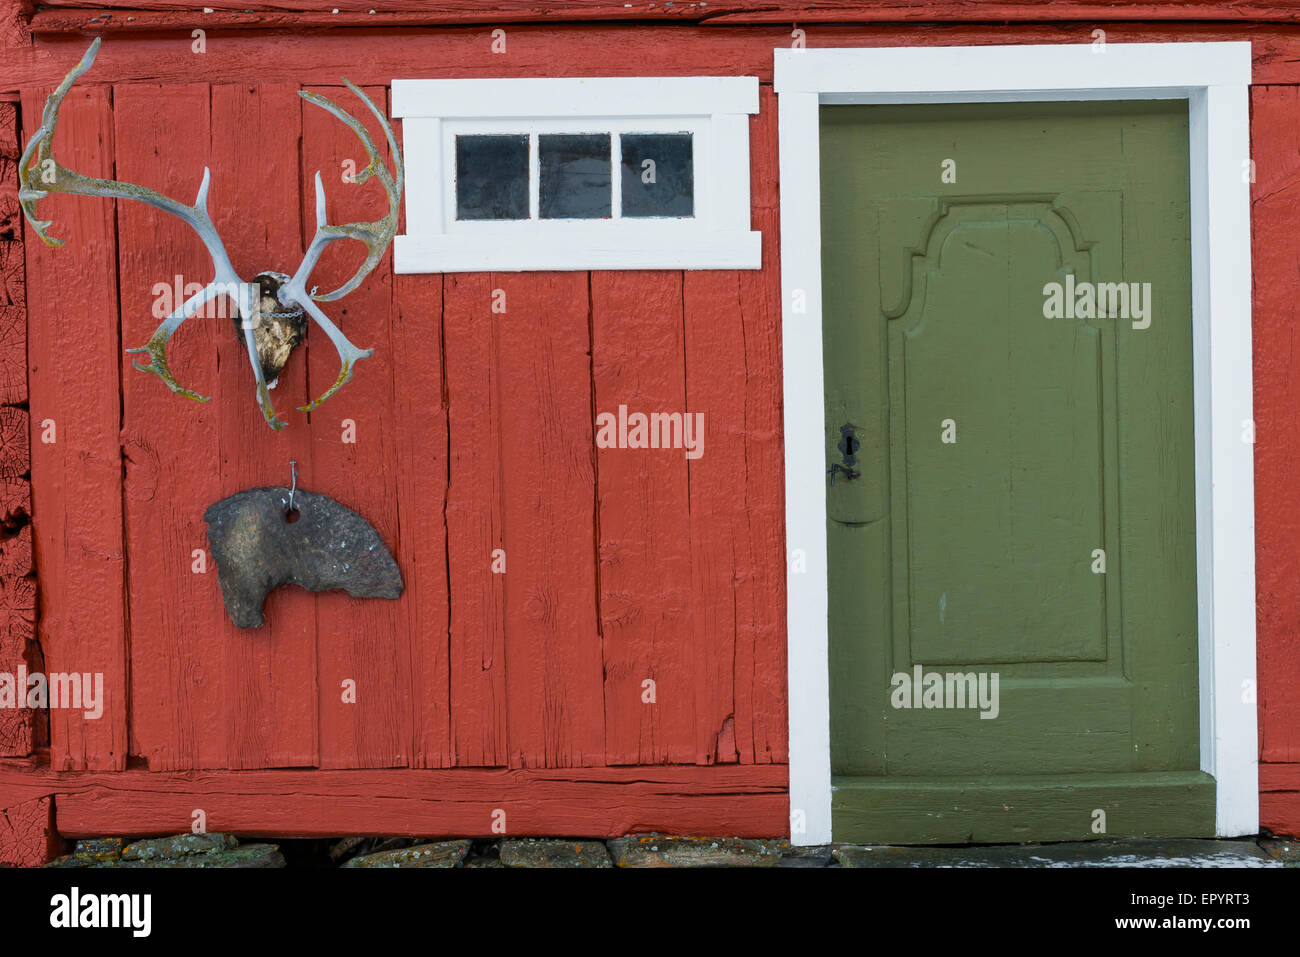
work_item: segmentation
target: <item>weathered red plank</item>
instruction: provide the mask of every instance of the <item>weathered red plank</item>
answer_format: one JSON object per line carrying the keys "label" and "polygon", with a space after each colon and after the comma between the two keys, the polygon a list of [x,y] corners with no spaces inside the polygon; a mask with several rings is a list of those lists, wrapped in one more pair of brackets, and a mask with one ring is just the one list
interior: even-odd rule
{"label": "weathered red plank", "polygon": [[1300,194],[1300,157],[1294,147],[1300,134],[1300,92],[1296,87],[1267,87],[1252,88],[1253,157],[1257,176],[1252,192],[1254,299],[1253,315],[1256,502],[1256,559],[1258,683],[1261,759],[1270,762],[1300,762],[1300,588],[1300,484],[1294,479],[1300,467],[1300,423],[1293,412],[1300,402],[1300,371],[1294,362],[1300,342],[1295,323],[1300,316],[1290,278],[1300,273],[1300,248],[1295,241],[1294,227],[1297,198]]}
{"label": "weathered red plank", "polygon": [[[300,137],[298,88],[291,84],[253,84],[245,82],[211,87],[213,169],[223,189],[212,201],[214,220],[240,277],[249,283],[263,270],[291,273],[301,258],[300,178],[296,162]],[[265,626],[256,630],[235,630],[222,607],[209,618],[205,631],[213,639],[214,664],[227,673],[227,698],[222,722],[230,754],[228,768],[314,766],[318,759],[316,607],[314,595],[292,585],[275,589],[264,603]],[[208,319],[215,327],[217,382],[214,401],[221,494],[197,505],[199,514],[213,501],[248,488],[291,485],[291,460],[297,463],[300,484],[312,489],[315,479],[310,424],[296,408],[308,402],[308,353],[293,354],[270,395],[287,427],[279,432],[269,429],[255,401],[255,379],[243,339],[231,319]],[[215,568],[210,570],[205,586],[216,595]]]}
{"label": "weathered red plank", "polygon": [[749,552],[739,556],[737,576],[737,628],[736,673],[744,678],[736,683],[736,742],[742,761],[785,763],[788,759],[786,592],[786,547],[785,520],[781,322],[777,116],[777,95],[768,87],[760,91],[760,113],[751,119],[751,146],[753,226],[763,235],[762,270],[739,272],[739,292],[746,377],[743,444],[745,467],[745,520],[748,526]]}
{"label": "weathered red plank", "polygon": [[1278,835],[1300,836],[1300,763],[1261,763],[1259,767],[1260,801],[1260,826]]}
{"label": "weathered red plank", "polygon": [[[788,47],[792,42],[790,24],[720,27],[664,24],[595,24],[576,30],[565,26],[520,24],[509,29],[506,54],[492,53],[490,31],[483,27],[209,32],[205,55],[193,54],[188,32],[167,35],[166,40],[132,35],[115,36],[103,45],[93,71],[80,82],[228,82],[232,75],[255,75],[263,82],[335,84],[341,74],[362,85],[387,85],[396,77],[679,75],[752,75],[771,83],[774,47]],[[1175,25],[1086,21],[1081,23],[959,24],[841,26],[809,25],[806,40],[809,47],[936,45],[982,45],[1092,42],[1092,30],[1102,28],[1111,43],[1241,41],[1253,43],[1255,83],[1300,83],[1300,25],[1187,23]],[[84,35],[41,38],[33,48],[8,51],[0,64],[0,93],[59,82],[86,49]]]}
{"label": "weathered red plank", "polygon": [[[122,472],[116,241],[112,203],[54,194],[42,201],[41,216],[53,220],[52,233],[68,243],[61,248],[46,247],[27,227],[27,267],[30,287],[41,292],[30,301],[28,354],[32,440],[33,516],[42,604],[40,638],[48,671],[103,673],[104,713],[95,721],[72,709],[51,710],[51,764],[58,769],[118,769],[126,766],[127,744]],[[112,176],[113,120],[107,90],[103,87],[73,90],[64,100],[54,150],[66,167],[91,175]],[[48,90],[33,90],[23,98],[23,115],[31,125],[39,118]]]}
{"label": "weathered red plank", "polygon": [[[132,753],[141,755],[153,770],[225,766],[233,754],[226,730],[236,676],[227,669],[223,650],[234,634],[226,624],[201,515],[208,504],[222,497],[218,442],[221,399],[202,404],[172,394],[157,378],[132,368],[138,356],[122,354],[123,447],[126,459],[125,500],[130,583]],[[116,176],[191,203],[210,159],[209,87],[205,84],[162,87],[132,86],[114,91],[117,153]],[[197,235],[184,222],[138,202],[121,202],[117,213],[121,242],[118,267],[123,320],[121,337],[126,347],[141,347],[176,304],[176,283],[204,285],[213,275],[210,259]],[[186,322],[168,345],[169,366],[181,384],[204,395],[215,396],[217,385],[216,342],[229,334],[230,319],[196,317]],[[220,173],[212,187],[211,210],[228,202],[233,183]],[[110,202],[86,198],[81,215]],[[195,549],[203,549],[204,574],[195,572]],[[66,606],[72,594],[62,590],[53,599]]]}
{"label": "weathered red plank", "polygon": [[209,12],[200,13],[182,0],[105,0],[94,10],[56,8],[80,8],[85,0],[52,0],[44,6],[57,9],[38,12],[32,20],[36,33],[60,30],[122,30],[190,26],[242,25],[284,21],[291,17],[315,24],[349,24],[375,22],[431,23],[650,20],[705,21],[712,23],[767,21],[792,22],[1020,21],[1029,20],[1250,20],[1295,22],[1298,12],[1290,2],[1223,3],[1212,0],[1150,0],[1146,2],[1063,2],[1059,0],[1021,0],[1017,2],[932,2],[928,0],[896,0],[887,3],[870,0],[716,0],[710,3],[680,2],[672,5],[659,2],[614,3],[609,0],[565,0],[551,3],[538,0],[498,0],[475,6],[441,0],[403,0],[399,10],[378,11],[368,5],[371,0],[350,3],[345,0],[264,0],[250,8],[237,0],[214,0]]}
{"label": "weathered red plank", "polygon": [[500,396],[500,458],[508,571],[505,577],[506,698],[510,767],[594,766],[606,763],[601,643],[596,614],[594,456],[587,276],[583,273],[538,273],[495,277],[506,296],[507,312],[497,317],[501,330],[498,345]]}
{"label": "weathered red plank", "polygon": [[[760,272],[687,272],[685,282],[688,406],[706,416],[704,455],[690,463],[691,527],[694,590],[698,762],[784,762],[786,758],[786,658],[784,616],[784,494],[782,481],[780,328],[774,95],[765,89],[760,116],[752,124],[751,146],[754,225],[763,234],[764,270]],[[735,378],[719,374],[718,356],[735,359],[726,365]]]}
{"label": "weathered red plank", "polygon": [[[609,764],[694,763],[696,702],[692,645],[691,542],[686,449],[682,448],[613,448],[596,449],[599,606],[604,668],[605,755]],[[683,340],[682,274],[678,272],[617,272],[591,274],[592,376],[597,416],[611,414],[617,427],[621,406],[627,415],[676,414],[681,426],[676,437],[685,442],[687,360]],[[739,370],[714,366],[710,374],[734,388],[745,388]]]}
{"label": "weathered red plank", "polygon": [[[448,414],[442,348],[443,275],[394,276],[393,285],[393,322],[390,335],[394,396],[394,434],[397,451],[397,499],[399,536],[394,554],[402,571],[406,588],[403,601],[411,649],[412,719],[415,737],[409,764],[422,768],[443,768],[455,764],[450,722],[451,666],[449,656],[450,600],[448,573]],[[488,740],[497,735],[498,722],[487,715]],[[481,724],[466,729],[473,732],[485,726]]]}
{"label": "weathered red plank", "polygon": [[62,842],[54,827],[54,801],[47,797],[13,805],[0,809],[0,866],[27,867],[38,867],[61,853]]}
{"label": "weathered red plank", "polygon": [[510,315],[492,312],[497,277],[484,273],[447,275],[444,282],[443,317],[448,434],[448,485],[445,516],[450,601],[449,648],[450,670],[449,681],[451,750],[457,767],[500,766],[507,764],[506,713],[505,589],[511,566],[506,554],[503,521],[501,435],[501,388],[496,350],[501,336],[511,334]]}
{"label": "weathered red plank", "polygon": [[[339,591],[317,595],[317,640],[320,688],[320,761],[325,767],[383,767],[407,764],[412,750],[413,734],[410,619],[400,602],[351,598]],[[392,265],[389,251],[359,287],[339,301],[321,307],[359,348],[374,348],[374,355],[356,364],[353,379],[311,416],[314,491],[334,497],[366,518],[392,549],[398,539],[397,462],[393,400],[393,353],[390,335],[392,304]],[[343,181],[344,176],[363,170],[369,161],[357,136],[324,110],[302,102],[302,170],[305,235],[309,240],[315,225],[314,174],[319,169],[325,186],[329,222],[374,221],[387,214],[387,199],[376,179],[360,186]],[[345,283],[365,255],[360,243],[335,243],[324,255],[309,282],[325,293]],[[339,376],[340,356],[319,329],[312,328],[309,356],[309,385],[314,396],[323,393]],[[363,122],[392,168],[384,136],[374,117],[345,87],[315,88]],[[386,89],[377,87],[364,90],[386,112]],[[345,699],[345,682],[354,682],[355,694]]]}
{"label": "weathered red plank", "polygon": [[151,834],[189,828],[193,808],[204,809],[208,830],[267,835],[335,836],[349,833],[436,836],[493,835],[494,812],[503,811],[506,835],[564,834],[609,837],[637,831],[748,836],[780,836],[789,833],[785,767],[669,767],[544,770],[277,770],[234,772],[143,772],[60,774],[28,769],[22,762],[0,762],[0,791],[22,801],[56,794],[58,832],[67,837]]}

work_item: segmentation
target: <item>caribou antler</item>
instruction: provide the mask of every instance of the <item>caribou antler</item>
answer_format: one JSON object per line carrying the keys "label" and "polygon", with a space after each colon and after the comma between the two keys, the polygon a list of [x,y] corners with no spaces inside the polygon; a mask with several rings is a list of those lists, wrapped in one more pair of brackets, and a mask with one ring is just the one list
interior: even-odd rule
{"label": "caribou antler", "polygon": [[[341,368],[337,379],[325,393],[299,410],[311,412],[350,380],[355,362],[372,355],[374,350],[361,350],[354,346],[315,303],[338,300],[357,287],[376,265],[396,232],[400,199],[404,184],[404,165],[392,129],[382,113],[365,93],[346,78],[341,78],[347,87],[366,105],[382,126],[395,163],[396,178],[390,173],[364,125],[327,98],[308,91],[298,91],[302,98],[334,115],[357,134],[367,153],[369,164],[352,178],[355,184],[365,183],[373,174],[380,180],[388,199],[388,214],[375,222],[334,225],[327,223],[324,187],[320,173],[316,171],[315,184],[317,229],[300,265],[288,282],[278,292],[280,302],[287,306],[298,305],[306,311],[331,340],[340,356]],[[343,239],[352,239],[362,242],[369,249],[366,259],[350,279],[332,292],[318,296],[306,290],[306,282],[329,243]]]}
{"label": "caribou antler", "polygon": [[[215,275],[211,282],[167,317],[144,346],[125,351],[150,354],[149,365],[132,362],[137,368],[158,375],[172,391],[203,403],[211,399],[182,387],[170,373],[165,347],[179,326],[210,301],[225,294],[235,301],[239,312],[241,332],[257,382],[257,401],[269,426],[276,431],[285,427],[272,405],[264,365],[255,336],[265,319],[278,320],[307,312],[339,351],[342,367],[336,382],[319,398],[300,409],[310,412],[350,380],[355,362],[374,353],[356,348],[320,309],[315,301],[333,301],[353,290],[376,265],[397,229],[398,206],[404,183],[403,161],[390,125],[371,100],[351,82],[343,80],[380,121],[396,164],[396,179],[389,172],[363,125],[325,97],[300,90],[300,96],[338,117],[356,133],[367,150],[370,164],[352,180],[360,184],[377,175],[389,199],[389,214],[374,223],[326,224],[324,194],[320,173],[316,173],[317,230],[296,273],[281,285],[274,295],[291,313],[262,313],[262,290],[258,283],[244,283],[234,269],[206,208],[211,173],[205,168],[196,201],[191,207],[147,188],[130,183],[88,177],[63,167],[50,155],[61,103],[72,86],[92,65],[102,40],[96,38],[80,61],[47,100],[41,123],[22,153],[19,198],[24,214],[42,241],[55,246],[64,244],[45,232],[52,222],[37,219],[36,203],[53,192],[140,201],[182,219],[196,231],[211,256]],[[354,277],[328,295],[316,296],[304,286],[327,244],[347,237],[363,242],[370,252]],[[268,339],[267,349],[279,351],[277,370],[287,356],[284,337]],[[258,279],[272,284],[285,278],[277,273],[262,273]]]}
{"label": "caribou antler", "polygon": [[89,177],[63,167],[52,157],[52,145],[61,104],[72,86],[93,64],[102,39],[96,37],[84,56],[46,101],[41,123],[26,146],[19,167],[19,198],[24,214],[42,241],[52,246],[62,246],[63,241],[48,235],[46,230],[53,222],[38,220],[36,204],[52,192],[140,201],[180,218],[196,231],[211,256],[215,275],[211,282],[167,317],[144,347],[126,351],[150,353],[150,365],[135,364],[137,368],[158,375],[172,391],[204,403],[210,399],[181,386],[171,373],[165,354],[166,344],[177,328],[199,308],[220,295],[231,295],[243,313],[253,306],[245,285],[235,271],[207,211],[207,202],[210,174],[206,167],[194,206],[188,206],[155,191],[135,184]]}

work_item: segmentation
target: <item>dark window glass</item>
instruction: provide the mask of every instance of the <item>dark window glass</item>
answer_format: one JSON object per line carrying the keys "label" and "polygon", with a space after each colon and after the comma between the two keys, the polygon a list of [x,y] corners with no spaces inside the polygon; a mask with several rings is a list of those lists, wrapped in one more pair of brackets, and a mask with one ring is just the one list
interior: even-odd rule
{"label": "dark window glass", "polygon": [[612,213],[612,180],[610,135],[606,134],[550,134],[539,136],[540,183],[539,212],[543,219],[568,218],[609,218]]}
{"label": "dark window glass", "polygon": [[529,218],[529,144],[527,135],[457,135],[456,140],[456,190],[457,220],[516,220]]}
{"label": "dark window glass", "polygon": [[693,138],[691,133],[653,133],[649,134],[622,134],[621,139],[621,188],[622,216],[627,217],[693,217]]}

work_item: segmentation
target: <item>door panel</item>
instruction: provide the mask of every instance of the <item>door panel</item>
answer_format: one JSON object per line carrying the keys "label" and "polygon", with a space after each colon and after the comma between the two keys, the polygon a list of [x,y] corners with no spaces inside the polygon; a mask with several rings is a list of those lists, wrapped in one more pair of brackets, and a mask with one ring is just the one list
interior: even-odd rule
{"label": "door panel", "polygon": [[[823,107],[822,132],[827,463],[843,462],[846,426],[857,443],[854,479],[839,472],[828,491],[832,729],[836,840],[1039,839],[1157,833],[1213,833],[1213,781],[1199,772],[1186,102],[1160,102]],[[1074,290],[1110,289],[1107,311],[1079,300],[1074,314],[1044,314],[1050,283]],[[967,675],[985,680],[986,705],[966,708],[943,693],[965,689]],[[905,689],[918,670],[941,675],[939,694],[929,701]],[[1100,833],[1085,795],[1110,796],[1116,820]],[[993,788],[1006,802],[967,799],[974,788]],[[1139,283],[1129,304],[1110,283]],[[949,820],[942,828],[916,826],[936,814]]]}

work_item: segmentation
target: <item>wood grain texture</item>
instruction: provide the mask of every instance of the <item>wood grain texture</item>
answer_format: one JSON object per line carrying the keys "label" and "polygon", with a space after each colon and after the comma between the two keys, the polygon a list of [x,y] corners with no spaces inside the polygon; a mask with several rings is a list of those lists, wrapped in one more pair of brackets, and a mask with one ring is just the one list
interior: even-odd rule
{"label": "wood grain texture", "polygon": [[[209,32],[206,54],[193,54],[188,31],[157,37],[122,35],[103,45],[93,69],[79,85],[127,82],[228,82],[232,75],[254,76],[265,83],[336,84],[342,74],[362,86],[390,84],[394,77],[720,75],[753,75],[770,84],[773,72],[773,48],[791,45],[790,25],[720,27],[662,24],[594,24],[578,29],[554,25],[518,25],[510,29],[506,55],[492,53],[490,31],[483,27],[301,30]],[[852,26],[810,26],[807,43],[810,47],[994,45],[1037,43],[1090,43],[1092,29],[1104,28],[1110,43],[1248,41],[1253,45],[1253,78],[1256,83],[1300,83],[1300,25],[1193,23],[1168,25],[1100,22],[1009,25],[957,24]],[[83,35],[40,37],[32,47],[9,50],[0,62],[0,94],[57,84],[86,49]]]}
{"label": "wood grain texture", "polygon": [[[695,760],[696,679],[693,672],[692,565],[688,463],[685,448],[614,448],[596,449],[599,610],[603,656],[606,759],[611,764],[689,763]],[[686,397],[687,362],[683,324],[682,273],[621,271],[591,273],[591,340],[595,415],[611,415],[616,423],[626,415],[670,414],[683,422],[688,412]]]}
{"label": "wood grain texture", "polygon": [[38,867],[59,854],[63,843],[55,829],[54,820],[54,802],[52,798],[45,797],[0,808],[0,866],[21,867]]}
{"label": "wood grain texture", "polygon": [[[224,765],[233,759],[224,730],[234,701],[231,685],[237,679],[225,667],[224,650],[235,634],[227,621],[216,584],[215,562],[206,554],[206,574],[193,572],[194,550],[207,548],[202,511],[223,496],[218,445],[220,406],[177,398],[155,377],[133,368],[134,356],[121,353],[126,535],[129,559],[132,751],[156,770]],[[168,87],[134,87],[115,90],[116,177],[156,189],[185,203],[192,200],[210,158],[210,91],[206,83]],[[122,346],[135,348],[146,342],[159,322],[176,304],[175,283],[204,285],[212,276],[212,265],[198,238],[183,222],[139,203],[121,202],[118,211],[120,246],[117,267],[122,310]],[[169,366],[180,383],[211,397],[218,387],[217,341],[233,335],[229,319],[198,317],[187,320],[168,345]],[[177,152],[174,162],[159,164],[158,128],[171,130]],[[231,189],[221,176],[214,185],[210,206],[220,208]],[[95,198],[80,198],[86,212],[110,204]]]}
{"label": "wood grain texture", "polygon": [[[326,767],[387,767],[408,763],[413,736],[410,622],[400,602],[356,599],[338,591],[316,595],[320,692],[321,764]],[[397,457],[395,438],[393,351],[391,339],[392,271],[390,250],[356,290],[322,308],[360,349],[374,348],[374,355],[355,364],[352,380],[310,416],[314,489],[335,498],[365,517],[389,546],[398,540]],[[315,224],[314,174],[321,170],[330,223],[378,220],[387,213],[387,200],[376,179],[360,186],[343,181],[349,169],[363,170],[369,161],[356,135],[321,108],[301,102],[303,219],[309,240]],[[329,247],[308,283],[326,293],[342,285],[355,271],[365,252],[360,243],[339,241]],[[313,396],[321,394],[338,378],[340,358],[320,329],[311,329],[308,378]],[[313,88],[363,122],[389,163],[382,129],[362,103],[343,87]],[[364,91],[387,114],[386,88],[368,87]],[[343,681],[355,681],[355,703],[344,702]]]}
{"label": "wood grain texture", "polygon": [[1278,835],[1300,836],[1300,762],[1294,763],[1261,763],[1259,770],[1260,804],[1260,826]]}
{"label": "wood grain texture", "polygon": [[[1026,775],[1019,777],[957,780],[853,778],[833,779],[835,826],[833,838],[837,843],[919,844],[1014,843],[1030,840],[1073,841],[1119,838],[1213,836],[1215,779],[1201,771],[1170,772],[1155,774],[1122,774],[1087,776],[1082,784],[1058,775]],[[1093,809],[1105,810],[1105,834],[1093,832]]]}
{"label": "wood grain texture", "polygon": [[[0,576],[0,671],[16,676],[20,666],[26,666],[29,674],[43,669],[35,642],[36,596],[35,576],[17,574]],[[22,707],[0,709],[0,757],[18,757],[31,754],[35,745],[38,721],[48,723],[48,711],[44,715]],[[30,526],[25,526],[22,535],[28,539],[25,549],[30,563]],[[15,538],[5,540],[6,551]]]}
{"label": "wood grain texture", "polygon": [[59,834],[71,838],[105,834],[142,835],[189,829],[195,807],[206,811],[208,829],[251,835],[334,836],[353,833],[424,836],[492,836],[493,811],[503,810],[508,836],[569,834],[603,838],[642,831],[743,836],[787,835],[786,771],[783,767],[671,768],[617,768],[530,770],[278,770],[235,772],[143,772],[54,774],[22,761],[0,761],[0,791],[16,803],[56,796]]}
{"label": "wood grain texture", "polygon": [[[395,276],[392,281],[393,319],[390,335],[393,376],[394,439],[397,451],[397,519],[399,532],[394,553],[406,585],[401,607],[409,637],[411,689],[409,705],[414,736],[409,765],[420,768],[444,768],[455,763],[451,730],[451,663],[449,651],[451,596],[448,575],[448,411],[443,350],[443,277],[439,275]],[[476,740],[480,725],[468,724],[469,740]],[[485,727],[498,727],[490,720]]]}
{"label": "wood grain texture", "polygon": [[1084,20],[1206,20],[1292,22],[1299,17],[1294,5],[1285,2],[1225,4],[1202,0],[1150,0],[1146,2],[1063,2],[1059,0],[1022,0],[1015,2],[896,0],[887,3],[870,0],[777,0],[715,0],[711,3],[612,3],[608,0],[568,0],[559,3],[534,0],[496,0],[476,6],[442,0],[403,0],[398,10],[377,11],[364,0],[265,0],[249,7],[238,0],[214,0],[209,12],[200,13],[183,0],[106,0],[87,10],[85,0],[53,0],[33,17],[32,28],[37,33],[55,31],[156,29],[163,26],[248,25],[297,21],[315,24],[406,23],[514,23],[534,21],[593,21],[648,20],[719,24],[772,21],[781,23],[850,22]]}
{"label": "wood grain texture", "polygon": [[[762,270],[738,272],[739,304],[744,350],[744,377],[734,386],[744,394],[743,445],[732,446],[746,464],[743,518],[747,548],[739,550],[736,649],[737,689],[736,742],[741,761],[785,763],[788,759],[787,684],[785,492],[784,488],[783,397],[777,131],[777,97],[770,87],[760,89],[760,114],[751,118],[751,146],[753,227],[764,234]],[[693,367],[703,370],[696,380],[707,378],[712,359],[697,357]],[[740,523],[739,502],[728,505],[733,521]],[[710,464],[725,470],[729,460],[721,455]],[[688,401],[693,403],[692,382],[688,371]]]}
{"label": "wood grain texture", "polygon": [[504,766],[507,755],[505,625],[505,590],[511,562],[506,554],[505,574],[493,571],[494,554],[505,547],[502,489],[501,410],[497,344],[505,317],[492,311],[495,277],[487,273],[444,276],[443,315],[448,441],[445,532],[450,600],[448,633],[450,734],[455,766]]}
{"label": "wood grain texture", "polygon": [[[776,103],[770,88],[763,87],[760,114],[751,119],[751,143],[753,228],[763,231],[763,270],[751,272],[688,272],[684,274],[687,406],[705,417],[704,455],[690,462],[690,533],[692,553],[693,667],[696,691],[696,762],[785,763],[788,755],[786,705],[784,490],[781,433],[781,372],[777,202]],[[725,366],[733,375],[717,374]]]}
{"label": "wood grain texture", "polygon": [[1300,421],[1294,413],[1300,401],[1300,371],[1294,359],[1300,342],[1294,323],[1300,315],[1294,292],[1294,278],[1300,270],[1300,248],[1295,241],[1294,225],[1300,192],[1300,159],[1295,146],[1300,137],[1300,91],[1295,87],[1255,86],[1252,91],[1253,156],[1257,178],[1252,190],[1254,299],[1253,303],[1257,630],[1260,757],[1264,762],[1300,762],[1300,591],[1300,482],[1295,481],[1300,465]]}
{"label": "wood grain texture", "polygon": [[501,428],[500,459],[507,566],[504,600],[509,767],[582,767],[606,763],[601,641],[597,621],[594,545],[595,488],[588,285],[585,273],[538,273],[496,277],[506,296],[507,312],[500,316],[503,334],[498,341]]}
{"label": "wood grain texture", "polygon": [[[121,769],[127,758],[127,645],[125,636],[122,455],[119,437],[121,401],[116,246],[113,204],[54,194],[42,202],[42,216],[54,220],[53,234],[66,241],[65,248],[47,247],[28,228],[26,240],[28,278],[41,295],[29,301],[29,377],[32,435],[33,523],[41,592],[40,639],[48,671],[103,673],[105,702],[102,718],[87,721],[80,712],[62,708],[50,713],[51,765],[60,769]],[[113,175],[113,118],[106,88],[74,90],[64,101],[54,148],[66,166],[90,175]],[[48,90],[31,90],[23,101],[25,124],[39,116]]]}
{"label": "wood grain texture", "polygon": [[[293,83],[222,83],[211,87],[210,164],[222,187],[221,198],[212,200],[213,218],[239,275],[247,282],[266,269],[290,274],[302,258],[304,219],[301,209],[302,174],[292,160],[301,150],[300,98]],[[263,606],[267,624],[256,632],[233,629],[223,607],[208,620],[220,622],[220,640],[210,647],[225,677],[227,698],[222,719],[230,757],[224,767],[249,768],[313,765],[319,761],[317,709],[319,596],[290,585],[270,592]],[[209,347],[207,362],[215,359],[217,375],[213,401],[221,498],[249,488],[291,484],[291,459],[297,463],[299,485],[317,491],[312,439],[306,417],[296,409],[309,400],[311,347],[292,356],[270,395],[287,427],[278,433],[268,428],[255,403],[255,381],[242,337],[229,318],[211,318],[215,348]],[[173,437],[155,430],[161,454],[168,455]],[[197,518],[216,498],[194,499],[190,501]],[[201,583],[212,594],[218,591],[212,567]],[[178,485],[166,493],[172,499],[189,498]],[[175,402],[177,398],[166,394],[154,396],[155,403]],[[207,546],[206,531],[199,544]]]}
{"label": "wood grain texture", "polygon": [[[21,405],[28,403],[27,374],[27,313],[25,304],[0,305],[0,405]],[[9,245],[20,246],[15,243]]]}

